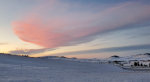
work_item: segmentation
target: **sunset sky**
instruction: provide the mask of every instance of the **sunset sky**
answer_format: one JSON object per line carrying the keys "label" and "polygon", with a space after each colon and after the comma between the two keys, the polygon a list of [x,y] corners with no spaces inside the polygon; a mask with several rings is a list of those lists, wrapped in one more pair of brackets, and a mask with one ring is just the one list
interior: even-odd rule
{"label": "sunset sky", "polygon": [[83,58],[103,58],[108,57],[113,55],[117,55],[124,56],[150,52],[150,0],[0,0],[0,53],[25,54],[29,55],[33,57],[46,56],[61,56]]}

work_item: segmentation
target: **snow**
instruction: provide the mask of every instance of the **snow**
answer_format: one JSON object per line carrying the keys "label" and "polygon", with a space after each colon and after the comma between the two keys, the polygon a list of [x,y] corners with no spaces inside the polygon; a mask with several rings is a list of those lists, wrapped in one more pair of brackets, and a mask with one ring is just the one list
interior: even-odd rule
{"label": "snow", "polygon": [[150,60],[150,54],[148,53],[144,53],[146,54],[140,54],[128,56],[122,57],[111,57],[104,59],[107,61],[124,61],[137,60]]}
{"label": "snow", "polygon": [[0,55],[0,82],[149,82],[150,80],[150,72],[137,72],[124,70],[116,66],[114,66],[110,64],[101,64],[86,62],[72,61],[68,60],[54,59],[50,59],[32,58],[23,57],[4,55]]}

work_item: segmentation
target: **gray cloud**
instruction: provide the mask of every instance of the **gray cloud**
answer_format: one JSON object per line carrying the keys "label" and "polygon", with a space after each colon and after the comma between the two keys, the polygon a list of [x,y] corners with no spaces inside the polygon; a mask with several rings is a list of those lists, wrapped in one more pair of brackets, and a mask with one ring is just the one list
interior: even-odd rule
{"label": "gray cloud", "polygon": [[34,54],[41,53],[53,50],[55,49],[45,48],[41,48],[43,49],[22,49],[10,51],[9,53],[14,54],[20,54],[29,55]]}
{"label": "gray cloud", "polygon": [[119,52],[128,51],[139,50],[150,49],[150,44],[146,44],[142,45],[133,45],[129,46],[115,47],[108,48],[98,49],[89,50],[79,51],[66,53],[52,54],[55,55],[77,55],[80,54],[78,55],[82,54],[86,54],[95,53],[99,53],[112,52]]}

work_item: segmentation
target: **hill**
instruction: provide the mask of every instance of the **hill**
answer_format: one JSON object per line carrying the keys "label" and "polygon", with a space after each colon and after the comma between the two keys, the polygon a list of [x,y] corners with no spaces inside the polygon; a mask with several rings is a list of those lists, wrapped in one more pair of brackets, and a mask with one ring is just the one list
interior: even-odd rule
{"label": "hill", "polygon": [[71,61],[67,60],[55,59],[32,58],[26,57],[17,56],[7,55],[0,55],[0,82],[149,82],[150,78],[150,73],[141,73],[125,71],[121,69],[118,67],[108,64],[99,64],[87,62]]}

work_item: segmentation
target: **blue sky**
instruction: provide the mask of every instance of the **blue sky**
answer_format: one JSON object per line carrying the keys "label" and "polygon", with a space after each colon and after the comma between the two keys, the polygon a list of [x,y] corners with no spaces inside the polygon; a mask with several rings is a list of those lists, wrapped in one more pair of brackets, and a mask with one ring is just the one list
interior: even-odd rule
{"label": "blue sky", "polygon": [[102,0],[44,0],[46,1],[40,0],[12,0],[14,1],[8,0],[1,0],[0,3],[0,30],[0,52],[6,52],[16,54],[27,54],[35,57],[39,56],[56,55],[61,55],[69,57],[88,58],[100,58],[107,57],[113,55],[120,55],[122,56],[150,52],[150,31],[149,33],[150,27],[150,1],[148,0],[108,0],[110,1]]}

